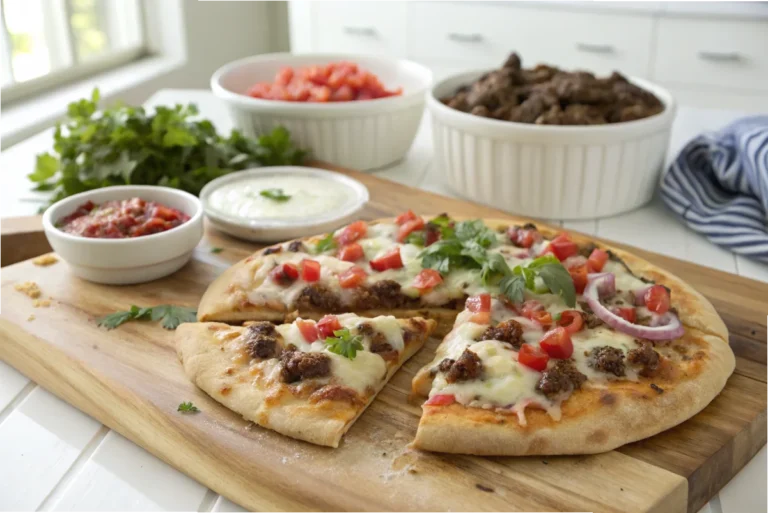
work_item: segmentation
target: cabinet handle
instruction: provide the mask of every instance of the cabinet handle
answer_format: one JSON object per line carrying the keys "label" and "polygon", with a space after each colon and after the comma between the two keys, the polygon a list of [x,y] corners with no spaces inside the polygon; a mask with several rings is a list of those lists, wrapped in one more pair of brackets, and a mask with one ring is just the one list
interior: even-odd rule
{"label": "cabinet handle", "polygon": [[352,35],[364,36],[369,37],[376,37],[377,33],[376,29],[372,27],[363,27],[349,26],[345,26],[343,29],[345,33]]}
{"label": "cabinet handle", "polygon": [[704,51],[700,51],[698,54],[699,57],[704,60],[716,62],[737,62],[743,59],[738,53],[734,52],[720,52]]}
{"label": "cabinet handle", "polygon": [[449,33],[447,36],[449,40],[457,42],[466,43],[478,43],[482,42],[484,38],[481,34],[473,34],[453,33]]}
{"label": "cabinet handle", "polygon": [[576,43],[577,50],[590,53],[605,54],[612,54],[616,52],[614,46],[606,44],[598,44],[580,43]]}

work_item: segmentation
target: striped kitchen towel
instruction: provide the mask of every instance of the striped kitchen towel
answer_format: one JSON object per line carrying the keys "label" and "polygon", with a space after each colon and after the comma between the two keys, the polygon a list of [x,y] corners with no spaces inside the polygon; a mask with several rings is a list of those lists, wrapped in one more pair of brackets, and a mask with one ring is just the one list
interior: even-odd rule
{"label": "striped kitchen towel", "polygon": [[689,227],[705,236],[712,242],[738,253],[768,263],[768,115],[740,119],[719,132],[701,135],[689,142],[672,163],[663,178],[660,187],[663,200]]}

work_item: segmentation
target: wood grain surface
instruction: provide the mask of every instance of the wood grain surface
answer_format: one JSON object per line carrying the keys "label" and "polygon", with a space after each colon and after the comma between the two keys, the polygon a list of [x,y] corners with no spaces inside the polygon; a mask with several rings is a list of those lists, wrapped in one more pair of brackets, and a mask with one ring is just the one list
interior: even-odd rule
{"label": "wood grain surface", "polygon": [[[195,306],[207,285],[226,267],[255,250],[259,246],[231,238],[209,227],[190,264],[172,276],[145,285],[113,287],[88,283],[72,276],[63,262],[44,268],[25,261],[2,268],[0,331],[0,357],[51,391],[232,501],[254,510],[500,510],[697,511],[766,443],[766,313],[768,309],[768,285],[633,248],[639,255],[685,279],[713,302],[728,326],[738,365],[722,394],[701,413],[675,429],[602,455],[578,457],[486,458],[429,454],[407,448],[414,434],[421,408],[407,401],[411,377],[431,356],[438,341],[434,340],[402,368],[335,450],[295,441],[251,425],[206,396],[187,380],[176,358],[170,333],[151,323],[129,323],[111,332],[96,327],[93,318],[134,305],[147,306],[166,303]],[[423,214],[451,213],[455,215],[519,219],[476,204],[450,199],[353,171],[343,171],[368,185],[372,198],[360,217],[370,219],[391,215],[408,208]],[[3,220],[3,266],[47,249],[39,231],[39,217]],[[13,289],[15,282],[33,280],[54,303],[48,308],[33,308],[32,300]],[[180,402],[190,400],[201,409],[201,413],[186,416],[175,411]],[[211,247],[225,248],[221,253],[211,253]]]}

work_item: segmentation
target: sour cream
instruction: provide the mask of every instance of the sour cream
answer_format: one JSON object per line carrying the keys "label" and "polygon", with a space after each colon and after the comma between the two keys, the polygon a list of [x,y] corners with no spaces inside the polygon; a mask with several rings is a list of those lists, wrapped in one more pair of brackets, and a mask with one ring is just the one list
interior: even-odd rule
{"label": "sour cream", "polygon": [[235,181],[221,186],[210,194],[209,203],[212,208],[228,216],[249,219],[272,218],[280,219],[297,218],[309,218],[337,210],[355,198],[355,191],[343,183],[312,176],[264,176]]}

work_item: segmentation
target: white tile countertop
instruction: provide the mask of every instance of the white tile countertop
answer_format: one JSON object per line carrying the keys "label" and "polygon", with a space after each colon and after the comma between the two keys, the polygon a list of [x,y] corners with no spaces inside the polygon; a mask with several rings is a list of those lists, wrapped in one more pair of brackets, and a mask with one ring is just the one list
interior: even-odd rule
{"label": "white tile countertop", "polygon": [[[0,362],[0,510],[60,510],[143,511],[148,510],[239,511],[243,509],[169,466],[103,425],[53,396],[4,363]],[[650,204],[637,210],[608,219],[562,223],[564,227],[633,245],[747,277],[768,282],[768,267],[716,247],[678,222],[657,199]],[[0,217],[36,214],[41,197],[31,191],[26,175],[34,169],[35,154],[48,150],[52,144],[52,130],[48,130],[0,153]],[[707,513],[736,513],[766,511],[766,450],[764,446],[756,457],[700,511]],[[425,117],[412,149],[406,159],[390,168],[377,172],[378,176],[449,196],[458,196],[445,186],[440,171],[431,164],[432,150],[429,118]],[[674,155],[688,140],[704,130],[716,129],[744,114],[731,111],[695,109],[680,107],[673,129],[670,154]],[[210,92],[190,90],[163,90],[150,97],[146,106],[196,102],[203,117],[210,119],[221,133],[229,131],[232,123],[226,110]]]}

